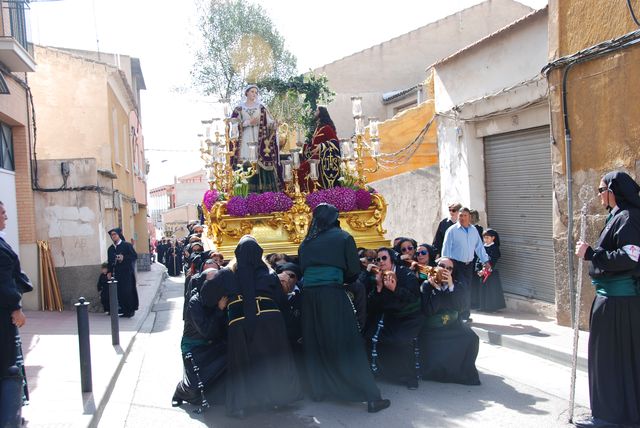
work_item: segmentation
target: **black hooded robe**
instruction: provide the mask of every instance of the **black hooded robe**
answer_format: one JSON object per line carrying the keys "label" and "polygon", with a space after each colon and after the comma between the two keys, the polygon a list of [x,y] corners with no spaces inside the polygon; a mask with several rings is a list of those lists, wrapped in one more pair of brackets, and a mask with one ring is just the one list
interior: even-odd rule
{"label": "black hooded robe", "polygon": [[[108,248],[108,257],[109,271],[114,279],[118,280],[118,300],[120,309],[126,318],[133,316],[139,305],[135,273],[135,265],[137,258],[137,253],[131,244],[125,240],[120,229],[112,229],[109,233],[113,231],[119,234],[121,241],[116,247],[115,243]],[[123,261],[117,261],[115,255],[123,255]]]}
{"label": "black hooded robe", "polygon": [[[638,255],[640,244],[640,187],[625,173],[613,172],[604,176],[603,180],[615,196],[617,204],[607,221],[594,248],[588,248],[585,259],[591,261],[589,273],[597,289],[591,310],[588,363],[590,402],[593,417],[599,418],[611,423],[636,426],[640,424],[640,286],[638,277],[640,266]],[[620,281],[626,283],[626,289],[622,292],[616,289]]]}
{"label": "black hooded robe", "polygon": [[[212,285],[224,288],[229,300],[227,308],[228,318],[228,343],[226,397],[226,412],[232,416],[242,416],[245,411],[287,405],[302,398],[298,374],[288,341],[287,332],[283,316],[279,308],[286,307],[286,298],[276,274],[270,271],[262,259],[262,249],[252,237],[246,235],[240,241],[235,251],[237,264],[235,270],[224,268],[211,281]],[[203,287],[203,300],[212,301],[207,295]]]}
{"label": "black hooded robe", "polygon": [[[381,400],[381,394],[370,371],[363,338],[359,332],[353,306],[348,296],[344,283],[355,279],[360,271],[360,263],[355,242],[352,236],[338,227],[338,210],[329,204],[319,204],[314,211],[313,220],[306,239],[300,245],[298,253],[304,280],[302,316],[303,345],[308,376],[312,398],[316,400],[331,399],[359,402]],[[330,273],[342,272],[343,281],[330,283],[321,280],[323,268]],[[320,278],[312,273],[321,272]]]}

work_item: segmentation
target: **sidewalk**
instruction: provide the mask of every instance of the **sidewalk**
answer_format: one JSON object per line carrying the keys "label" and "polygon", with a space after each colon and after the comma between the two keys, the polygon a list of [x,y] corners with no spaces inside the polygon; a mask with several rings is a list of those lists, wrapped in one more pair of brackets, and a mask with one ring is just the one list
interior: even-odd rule
{"label": "sidewalk", "polygon": [[[472,312],[471,317],[473,321],[470,325],[483,342],[518,350],[570,367],[572,359],[573,345],[573,329],[557,325],[556,320],[536,315],[511,312],[506,310],[491,314],[476,312]],[[587,355],[589,332],[580,331],[578,344],[577,363],[578,369],[587,371]]]}
{"label": "sidewalk", "polygon": [[63,312],[25,311],[27,322],[20,330],[30,394],[30,404],[22,409],[28,427],[84,427],[91,426],[103,410],[126,357],[141,327],[153,305],[166,269],[161,264],[153,263],[149,272],[137,272],[139,309],[132,318],[120,318],[120,347],[114,347],[111,342],[111,332],[110,317],[102,313],[90,313],[89,318],[93,393],[83,394],[81,390],[76,308],[70,306]]}

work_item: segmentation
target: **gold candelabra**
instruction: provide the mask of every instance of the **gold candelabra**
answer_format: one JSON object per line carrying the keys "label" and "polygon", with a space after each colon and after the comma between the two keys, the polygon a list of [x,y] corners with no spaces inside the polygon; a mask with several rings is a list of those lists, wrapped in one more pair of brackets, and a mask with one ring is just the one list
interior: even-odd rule
{"label": "gold candelabra", "polygon": [[[205,163],[210,190],[215,188],[231,196],[234,192],[235,181],[246,181],[257,173],[258,142],[249,142],[249,167],[245,169],[242,164],[239,169],[235,170],[231,160],[235,154],[239,138],[239,125],[237,119],[227,118],[223,119],[215,118],[201,121],[205,128],[204,134],[199,135],[204,138],[201,144],[201,157]],[[224,141],[221,140],[221,132],[224,132]]]}
{"label": "gold candelabra", "polygon": [[[346,170],[351,171],[355,171],[356,177],[356,184],[360,187],[364,188],[367,182],[365,173],[376,173],[379,169],[380,143],[378,126],[380,121],[374,117],[369,117],[369,138],[365,138],[365,128],[361,97],[351,97],[352,105],[352,112],[354,120],[354,137],[350,140],[341,140],[341,156]],[[367,155],[373,159],[375,167],[371,168],[365,168],[365,158]]]}

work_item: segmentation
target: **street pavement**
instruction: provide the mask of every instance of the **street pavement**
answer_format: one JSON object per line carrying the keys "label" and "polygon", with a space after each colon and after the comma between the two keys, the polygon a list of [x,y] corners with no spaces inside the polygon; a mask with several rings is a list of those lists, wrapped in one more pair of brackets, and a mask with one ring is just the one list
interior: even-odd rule
{"label": "street pavement", "polygon": [[[571,331],[552,322],[510,314],[492,315],[473,314],[474,320],[479,320],[477,329],[486,341],[482,341],[477,362],[482,386],[468,386],[421,381],[418,391],[409,391],[404,387],[383,382],[379,383],[384,397],[391,399],[392,407],[377,414],[368,414],[364,404],[302,401],[282,410],[252,414],[243,420],[229,419],[225,414],[223,406],[215,406],[200,414],[195,406],[171,407],[171,396],[182,375],[182,363],[179,346],[182,330],[182,278],[168,278],[163,285],[160,296],[142,327],[123,366],[108,403],[98,423],[100,427],[320,427],[354,427],[359,426],[382,427],[568,427],[568,406],[570,370],[565,357],[570,353]],[[587,373],[578,369],[576,396],[576,416],[588,415]],[[516,345],[519,334],[543,343],[537,350],[526,344],[521,348],[527,351],[490,344],[508,337],[507,344]]]}
{"label": "street pavement", "polygon": [[29,428],[51,428],[86,427],[97,421],[105,405],[119,373],[143,323],[147,318],[167,270],[161,264],[153,264],[150,272],[137,272],[139,309],[133,318],[120,318],[120,345],[114,347],[112,343],[110,317],[102,313],[89,313],[90,344],[93,393],[82,393],[81,387],[77,319],[75,307],[68,307],[63,312],[35,311],[24,311],[28,322],[20,329],[31,402],[22,409]]}

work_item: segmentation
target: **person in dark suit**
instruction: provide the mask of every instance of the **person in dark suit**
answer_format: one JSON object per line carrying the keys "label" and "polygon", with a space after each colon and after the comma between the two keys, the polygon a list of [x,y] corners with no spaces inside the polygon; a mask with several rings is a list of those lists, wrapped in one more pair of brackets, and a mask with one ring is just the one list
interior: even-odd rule
{"label": "person in dark suit", "polygon": [[[32,291],[33,288],[29,279],[21,269],[19,258],[0,234],[0,426],[5,427],[21,426],[21,407],[28,399],[28,393],[20,337],[18,329],[27,322],[21,306],[22,293]],[[5,229],[7,216],[4,204],[0,201],[0,233]]]}
{"label": "person in dark suit", "polygon": [[459,212],[462,207],[461,203],[454,203],[449,205],[449,210],[450,216],[444,219],[440,222],[433,240],[432,246],[434,251],[433,258],[436,259],[442,254],[442,248],[445,234],[447,229],[458,221],[458,216]]}

